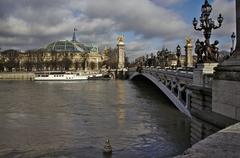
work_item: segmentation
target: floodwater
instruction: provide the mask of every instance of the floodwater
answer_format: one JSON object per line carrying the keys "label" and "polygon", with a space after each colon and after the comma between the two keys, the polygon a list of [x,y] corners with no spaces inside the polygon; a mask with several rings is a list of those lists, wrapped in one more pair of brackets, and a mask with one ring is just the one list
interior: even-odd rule
{"label": "floodwater", "polygon": [[[187,118],[175,108],[172,104],[157,88],[146,82],[136,82],[116,80],[108,81],[91,81],[69,82],[45,82],[23,81],[0,81],[0,157],[8,158],[49,158],[54,157],[69,158],[149,158],[172,157],[184,151],[189,145],[189,122]],[[112,155],[103,155],[103,148],[106,138],[109,138],[113,149]]]}

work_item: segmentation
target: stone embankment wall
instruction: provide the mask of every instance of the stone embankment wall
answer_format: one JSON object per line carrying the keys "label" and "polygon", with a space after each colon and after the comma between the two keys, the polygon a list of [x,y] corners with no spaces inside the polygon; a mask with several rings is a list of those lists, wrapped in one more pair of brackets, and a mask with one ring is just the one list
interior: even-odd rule
{"label": "stone embankment wall", "polygon": [[181,155],[174,158],[239,158],[240,156],[240,147],[239,143],[240,137],[240,122],[236,124],[231,126],[216,133],[197,143],[187,150]]}
{"label": "stone embankment wall", "polygon": [[212,89],[210,88],[195,86],[193,85],[188,87],[192,92],[190,109],[192,117],[191,124],[191,132],[190,130],[191,136],[191,143],[192,145],[203,139],[216,132],[227,127],[228,126],[238,122],[235,120],[219,114],[212,111]]}
{"label": "stone embankment wall", "polygon": [[22,72],[10,72],[8,73],[0,73],[0,80],[33,80],[34,78],[34,73]]}

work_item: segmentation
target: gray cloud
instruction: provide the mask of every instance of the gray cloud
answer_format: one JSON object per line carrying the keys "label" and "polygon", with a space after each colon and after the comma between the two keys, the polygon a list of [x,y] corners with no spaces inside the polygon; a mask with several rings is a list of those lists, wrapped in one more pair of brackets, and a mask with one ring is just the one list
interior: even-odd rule
{"label": "gray cloud", "polygon": [[[73,0],[65,1],[67,0],[0,0],[0,47],[7,48],[18,48],[25,49],[41,47],[54,40],[65,39],[71,39],[72,31],[75,26],[78,30],[77,34],[81,42],[94,43],[100,45],[114,46],[116,40],[117,34],[124,32],[133,32],[136,37],[128,41],[127,51],[133,54],[140,54],[153,47],[152,40],[159,39],[159,48],[165,45],[174,48],[177,42],[184,42],[186,33],[193,32],[192,26],[184,21],[181,16],[169,9],[169,6],[181,3],[188,0],[166,0],[164,1],[158,0]],[[221,37],[226,35],[234,30],[235,20],[233,16],[233,1],[225,0],[214,0],[213,7],[224,15],[224,27],[220,30],[214,32],[214,36]],[[195,32],[192,37],[199,36]]]}
{"label": "gray cloud", "polygon": [[[215,35],[218,37],[221,37],[229,35],[229,37],[231,36],[232,32],[235,32],[236,28],[236,20],[235,5],[235,1],[223,0],[215,0],[212,5],[214,9],[213,12],[213,16],[217,21],[218,14],[221,13],[223,15],[224,19],[223,24],[221,28],[217,30],[216,31]],[[217,22],[216,23],[217,25]]]}
{"label": "gray cloud", "polygon": [[[0,27],[1,45],[13,46],[17,43],[24,48],[25,45],[31,45],[36,46],[52,39],[70,37],[73,27],[77,27],[80,34],[85,37],[85,40],[91,40],[86,38],[86,34],[90,37],[95,36],[94,42],[99,40],[99,37],[107,37],[101,40],[112,40],[113,38],[108,39],[118,32],[133,31],[136,35],[140,35],[145,38],[151,38],[160,36],[171,39],[172,38],[181,36],[181,33],[177,30],[186,28],[186,24],[177,14],[162,7],[154,5],[155,4],[148,0],[133,0],[129,1],[107,0],[90,0],[92,1],[83,0],[79,1],[75,0],[66,1],[62,0],[17,0],[2,0],[0,3],[0,21],[1,19]],[[110,42],[102,42],[105,43],[112,43]]]}
{"label": "gray cloud", "polygon": [[92,18],[96,17],[103,18],[109,18],[113,19],[116,23],[116,29],[122,31],[132,31],[136,34],[142,34],[144,38],[160,37],[161,36],[164,38],[171,38],[182,37],[182,32],[178,30],[187,30],[187,25],[179,15],[163,7],[154,5],[155,4],[148,0],[133,0],[129,1],[125,0],[120,1],[116,0],[108,1],[110,0],[101,0],[101,3],[99,5],[98,0],[91,0],[82,8],[82,12],[83,12],[87,15]]}
{"label": "gray cloud", "polygon": [[162,0],[150,0],[153,2],[158,5],[168,6],[175,5],[181,3],[182,3],[187,0],[164,0],[166,1]]}

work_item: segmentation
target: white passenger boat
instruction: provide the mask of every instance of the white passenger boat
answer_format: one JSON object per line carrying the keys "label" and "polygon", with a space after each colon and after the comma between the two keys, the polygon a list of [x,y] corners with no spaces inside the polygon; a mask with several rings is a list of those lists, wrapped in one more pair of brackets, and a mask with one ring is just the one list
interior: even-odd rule
{"label": "white passenger boat", "polygon": [[99,78],[103,76],[103,74],[91,74],[90,73],[89,78]]}
{"label": "white passenger boat", "polygon": [[101,73],[97,74],[93,74],[89,75],[88,79],[91,80],[110,80],[111,79],[109,75],[107,74],[104,75]]}
{"label": "white passenger boat", "polygon": [[89,75],[79,73],[67,72],[55,72],[49,71],[51,72],[37,72],[36,71],[34,80],[37,81],[70,81],[87,80],[89,76]]}

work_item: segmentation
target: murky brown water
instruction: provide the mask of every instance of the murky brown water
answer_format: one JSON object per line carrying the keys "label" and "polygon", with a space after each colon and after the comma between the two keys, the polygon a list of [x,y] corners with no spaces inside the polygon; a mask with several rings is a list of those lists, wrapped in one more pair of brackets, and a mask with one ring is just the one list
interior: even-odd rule
{"label": "murky brown water", "polygon": [[184,115],[177,111],[169,101],[155,88],[143,82],[135,83],[128,81],[93,81],[71,82],[43,82],[21,81],[0,81],[0,157],[11,157],[23,158],[27,157],[44,158],[50,157],[93,158],[107,157],[102,154],[102,149],[106,137],[110,138],[113,149],[112,158],[146,158],[169,157],[176,155],[181,152],[189,146],[189,123]]}

